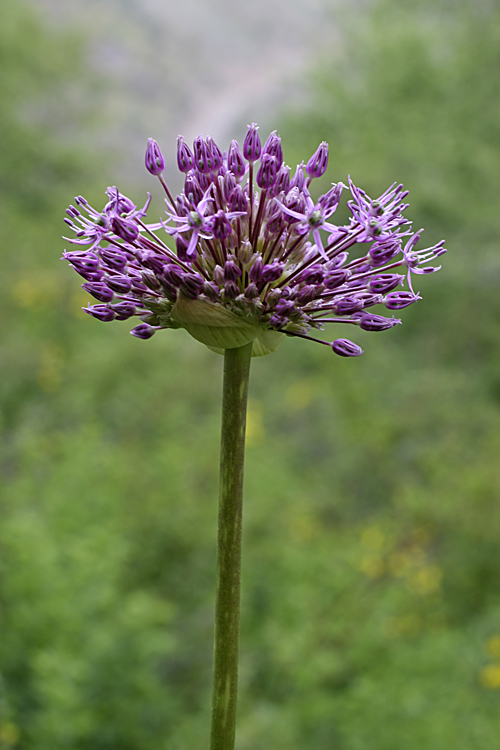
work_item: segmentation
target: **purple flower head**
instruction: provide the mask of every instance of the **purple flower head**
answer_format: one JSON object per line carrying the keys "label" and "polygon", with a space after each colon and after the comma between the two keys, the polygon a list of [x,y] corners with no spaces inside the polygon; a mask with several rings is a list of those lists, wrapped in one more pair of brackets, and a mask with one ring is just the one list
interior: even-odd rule
{"label": "purple flower head", "polygon": [[248,128],[248,130],[244,140],[243,149],[243,156],[249,163],[253,163],[259,159],[261,154],[261,142],[258,133],[258,126],[253,122]]}
{"label": "purple flower head", "polygon": [[165,162],[162,153],[155,139],[149,138],[145,158],[145,165],[147,170],[153,175],[157,176],[163,173],[165,169]]}
{"label": "purple flower head", "polygon": [[320,145],[315,153],[306,164],[306,172],[310,178],[320,178],[326,171],[328,163],[328,156],[329,148],[327,143],[323,141]]}
{"label": "purple flower head", "polygon": [[[284,336],[305,338],[326,345],[342,357],[362,355],[360,347],[343,337],[330,342],[313,337],[314,331],[328,324],[357,326],[367,331],[383,331],[402,322],[367,311],[381,303],[389,310],[401,310],[421,298],[412,288],[412,275],[432,274],[440,268],[433,263],[446,251],[443,242],[418,250],[421,231],[415,233],[405,216],[407,192],[396,182],[374,200],[349,180],[351,215],[347,223],[334,224],[331,219],[342,197],[343,182],[335,182],[325,194],[314,200],[307,189],[312,179],[325,173],[329,148],[323,142],[306,164],[299,164],[291,180],[289,168],[283,164],[281,140],[274,130],[262,148],[255,123],[248,129],[242,149],[234,139],[224,155],[211,137],[195,139],[192,154],[180,135],[177,142],[177,165],[184,178],[184,188],[174,199],[162,176],[166,164],[154,139],[147,141],[146,164],[149,173],[158,175],[165,194],[166,215],[157,222],[145,223],[151,195],[141,209],[115,187],[107,188],[104,208],[98,212],[80,195],[68,209],[65,221],[75,235],[69,241],[78,247],[62,256],[84,279],[83,287],[100,303],[84,308],[88,314],[101,321],[141,319],[130,333],[141,339],[149,339],[157,330],[182,327],[201,342],[218,351],[253,341],[255,356],[273,352]],[[407,290],[396,290],[406,280]]]}

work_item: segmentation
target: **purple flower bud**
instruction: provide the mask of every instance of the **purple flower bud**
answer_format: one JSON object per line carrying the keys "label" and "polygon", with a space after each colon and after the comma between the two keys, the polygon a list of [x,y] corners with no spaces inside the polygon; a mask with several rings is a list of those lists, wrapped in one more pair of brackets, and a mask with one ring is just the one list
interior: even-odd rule
{"label": "purple flower bud", "polygon": [[248,130],[244,140],[243,149],[243,153],[244,157],[248,162],[252,163],[258,160],[261,154],[261,142],[258,133],[258,127],[256,123],[252,123],[248,128]]}
{"label": "purple flower bud", "polygon": [[120,274],[112,275],[107,277],[106,282],[109,288],[118,294],[126,294],[130,291],[131,287],[131,280],[128,276]]}
{"label": "purple flower bud", "polygon": [[374,276],[369,280],[368,287],[372,293],[376,293],[385,294],[391,291],[404,280],[404,276],[399,274],[379,274]]}
{"label": "purple flower bud", "polygon": [[262,280],[266,283],[271,283],[276,281],[282,276],[284,268],[284,263],[274,263],[269,265],[264,265],[262,272]]}
{"label": "purple flower bud", "polygon": [[240,294],[240,290],[237,284],[233,281],[229,281],[224,284],[224,296],[228,299],[234,300]]}
{"label": "purple flower bud", "polygon": [[219,297],[219,289],[217,285],[213,282],[205,281],[203,287],[203,292],[210,300],[216,301]]}
{"label": "purple flower bud", "polygon": [[335,211],[339,203],[342,193],[344,187],[342,183],[337,183],[325,194],[320,197],[317,204],[322,208],[325,216],[328,217]]}
{"label": "purple flower bud", "polygon": [[362,300],[357,297],[353,296],[346,296],[335,302],[334,306],[333,306],[338,315],[348,315],[355,312],[359,311],[363,308],[363,304]]}
{"label": "purple flower bud", "polygon": [[255,283],[259,283],[262,277],[263,262],[260,256],[255,261],[251,267],[249,271],[249,277],[251,281]]}
{"label": "purple flower bud", "polygon": [[242,188],[238,184],[235,189],[231,193],[229,197],[229,209],[231,212],[236,211],[248,211],[248,200],[246,194]]}
{"label": "purple flower bud", "polygon": [[132,278],[132,290],[134,293],[143,294],[149,292],[149,288],[142,282],[142,276],[139,278],[135,278],[137,277]]}
{"label": "purple flower bud", "polygon": [[363,350],[356,344],[346,339],[336,339],[332,344],[332,350],[337,354],[341,356],[346,357],[359,356],[363,354]]}
{"label": "purple flower bud", "polygon": [[93,254],[81,254],[76,252],[64,253],[62,260],[63,259],[68,260],[76,271],[85,278],[91,280],[96,280],[89,278],[89,275],[98,273],[99,269],[99,260],[97,256]]}
{"label": "purple flower bud", "polygon": [[[337,269],[345,263],[348,258],[349,254],[345,252],[340,253],[330,261],[326,265],[327,269],[332,271]],[[351,273],[352,272],[348,272],[350,277]]]}
{"label": "purple flower bud", "polygon": [[111,247],[107,247],[100,250],[100,254],[102,259],[106,264],[108,266],[116,270],[121,271],[124,269],[127,263],[127,259],[126,255],[122,252]]}
{"label": "purple flower bud", "polygon": [[273,194],[277,196],[278,195],[283,192],[283,193],[287,194],[290,188],[290,166],[282,165],[277,173],[275,185],[273,189]]}
{"label": "purple flower bud", "polygon": [[187,251],[189,246],[189,241],[184,234],[177,234],[175,239],[177,255],[179,259],[183,262],[190,260],[187,255]]}
{"label": "purple flower bud", "polygon": [[203,195],[203,191],[197,178],[193,170],[192,170],[187,173],[184,186],[184,194],[189,200],[192,204],[197,205],[202,199]]}
{"label": "purple flower bud", "polygon": [[[298,213],[304,213],[305,209],[305,201],[303,196],[297,187],[291,187],[285,198],[284,203],[287,208]],[[284,218],[287,223],[296,223],[300,220],[284,212]],[[307,227],[306,232],[309,231]]]}
{"label": "purple flower bud", "polygon": [[210,147],[200,134],[193,142],[194,160],[194,165],[199,172],[203,174],[208,174],[214,169],[212,153]]}
{"label": "purple flower bud", "polygon": [[139,251],[138,256],[143,266],[151,270],[155,273],[162,274],[164,268],[167,262],[167,258],[158,256],[155,252],[149,251]]}
{"label": "purple flower bud", "polygon": [[287,318],[278,314],[274,313],[270,318],[269,321],[270,325],[271,325],[275,328],[280,329],[282,328],[289,322]]}
{"label": "purple flower bud", "polygon": [[232,139],[228,154],[228,167],[238,182],[242,179],[245,173],[246,166],[244,160],[243,154],[237,141]]}
{"label": "purple flower bud", "polygon": [[211,157],[212,165],[212,171],[217,171],[222,166],[223,162],[223,157],[222,153],[213,138],[209,136],[206,141],[208,146]]}
{"label": "purple flower bud", "polygon": [[125,320],[131,317],[135,314],[136,308],[134,304],[126,301],[122,301],[109,306],[116,314],[116,320]]}
{"label": "purple flower bud", "polygon": [[145,158],[145,164],[146,168],[151,174],[156,176],[162,173],[165,168],[165,162],[160,149],[157,143],[153,138],[149,138]]}
{"label": "purple flower bud", "polygon": [[172,302],[176,302],[177,298],[177,288],[166,280],[162,278],[161,281],[161,286],[164,294],[167,299]]}
{"label": "purple flower bud", "polygon": [[268,137],[266,141],[262,150],[262,155],[267,154],[274,157],[277,163],[276,170],[278,171],[283,163],[283,153],[281,143],[281,139],[274,130]]}
{"label": "purple flower bud", "polygon": [[100,282],[90,282],[82,285],[83,289],[88,292],[94,297],[100,301],[105,303],[109,302],[113,299],[114,295],[113,291],[104,283]]}
{"label": "purple flower bud", "polygon": [[166,266],[163,270],[163,278],[172,285],[176,287],[180,285],[186,274],[180,267],[174,264]]}
{"label": "purple flower bud", "polygon": [[277,314],[282,315],[286,315],[296,306],[294,301],[281,298],[278,302],[275,309]]}
{"label": "purple flower bud", "polygon": [[130,334],[140,339],[146,340],[152,337],[155,332],[155,328],[146,323],[142,323],[134,327],[130,332]]}
{"label": "purple flower bud", "polygon": [[154,274],[148,270],[144,270],[141,275],[142,281],[146,286],[149,289],[156,292],[160,290],[161,286],[160,282]]}
{"label": "purple flower bud", "polygon": [[397,292],[393,292],[387,295],[384,299],[384,303],[387,308],[393,310],[402,309],[422,298],[418,295],[408,291],[399,291]]}
{"label": "purple flower bud", "polygon": [[297,166],[295,174],[290,183],[290,188],[297,188],[301,194],[305,186],[305,178],[304,174],[303,163]]}
{"label": "purple flower bud", "polygon": [[236,280],[241,277],[242,273],[241,269],[237,266],[235,262],[231,260],[227,260],[224,265],[224,282],[234,281],[238,281]]}
{"label": "purple flower bud", "polygon": [[227,171],[224,175],[222,182],[223,188],[223,195],[226,202],[228,202],[231,195],[234,189],[238,186],[235,178],[231,171]]}
{"label": "purple flower bud", "polygon": [[103,213],[108,214],[114,213],[116,215],[126,215],[136,210],[136,206],[131,199],[119,192],[115,186],[106,188],[106,193],[110,199],[108,203],[105,207]]}
{"label": "purple flower bud", "polygon": [[296,298],[298,303],[301,305],[307,304],[317,298],[320,293],[320,289],[315,285],[307,285],[298,290]]}
{"label": "purple flower bud", "polygon": [[276,159],[271,155],[265,153],[262,157],[260,167],[258,171],[256,179],[258,186],[264,189],[270,189],[275,183],[278,166]]}
{"label": "purple flower bud", "polygon": [[322,283],[325,276],[325,272],[324,268],[320,265],[314,264],[303,271],[299,277],[300,281],[305,283],[320,284]]}
{"label": "purple flower bud", "polygon": [[340,286],[350,277],[351,273],[350,271],[340,269],[329,272],[327,276],[324,281],[324,285],[328,290],[332,290]]}
{"label": "purple flower bud", "polygon": [[[177,162],[179,171],[183,173],[188,173],[192,169],[193,165],[193,155],[187,144],[185,144],[182,136],[178,136],[177,141]],[[185,195],[188,195],[187,191]]]}
{"label": "purple flower bud", "polygon": [[228,220],[224,211],[220,210],[213,217],[211,221],[211,230],[215,238],[219,240],[223,240],[230,236],[232,228]]}
{"label": "purple flower bud", "polygon": [[191,299],[197,299],[203,290],[204,282],[203,278],[197,274],[185,273],[181,282],[180,287],[185,296]]}
{"label": "purple flower bud", "polygon": [[390,239],[378,241],[373,243],[369,251],[369,255],[374,266],[378,266],[383,265],[396,256],[401,250],[401,245],[399,241]]}
{"label": "purple flower bud", "polygon": [[258,297],[259,295],[258,289],[255,283],[251,282],[247,285],[244,294],[247,299],[254,299]]}
{"label": "purple flower bud", "polygon": [[104,304],[100,305],[89,306],[86,308],[81,308],[86,312],[97,319],[103,322],[107,322],[112,321],[115,317],[114,311]]}
{"label": "purple flower bud", "polygon": [[128,242],[133,243],[137,238],[139,234],[139,230],[136,223],[122,218],[118,216],[114,216],[111,221],[112,228],[116,235]]}
{"label": "purple flower bud", "polygon": [[318,148],[314,155],[311,157],[306,166],[306,173],[312,178],[320,178],[326,171],[328,163],[328,143],[323,141]]}
{"label": "purple flower bud", "polygon": [[389,329],[396,325],[401,323],[401,320],[393,318],[389,319],[382,316],[368,313],[364,313],[359,316],[360,322],[360,326],[363,330],[372,331],[381,331]]}

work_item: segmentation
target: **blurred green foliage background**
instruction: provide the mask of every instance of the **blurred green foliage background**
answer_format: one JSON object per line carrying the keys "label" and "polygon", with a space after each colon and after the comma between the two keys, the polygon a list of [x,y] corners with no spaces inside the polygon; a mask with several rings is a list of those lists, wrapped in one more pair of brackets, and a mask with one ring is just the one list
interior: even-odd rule
{"label": "blurred green foliage background", "polygon": [[[376,0],[371,6],[342,15],[341,40],[310,72],[307,99],[299,110],[280,113],[270,124],[282,133],[288,164],[307,159],[323,138],[332,146],[327,181],[352,179],[375,196],[396,179],[410,189],[410,218],[425,228],[426,245],[447,238],[443,270],[417,284],[425,300],[403,312],[404,325],[382,334],[360,332],[355,338],[366,351],[360,360],[343,360],[308,342],[287,340],[274,356],[253,361],[248,432],[238,750],[422,750],[492,750],[500,745],[500,212],[500,3],[496,0]],[[87,154],[64,133],[96,125],[74,92],[91,85],[84,61],[84,39],[46,27],[28,6],[0,3],[0,110],[1,328],[0,739],[1,750],[183,750],[207,745],[214,594],[217,477],[222,360],[178,330],[144,342],[128,336],[126,324],[106,326],[83,314],[87,298],[74,274],[60,260],[63,209],[80,192],[100,206],[108,182],[106,157]]]}

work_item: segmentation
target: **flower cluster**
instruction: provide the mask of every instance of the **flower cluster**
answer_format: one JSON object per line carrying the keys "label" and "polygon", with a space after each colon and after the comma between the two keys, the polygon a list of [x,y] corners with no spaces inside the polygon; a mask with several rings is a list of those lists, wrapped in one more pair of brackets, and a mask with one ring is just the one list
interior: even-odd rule
{"label": "flower cluster", "polygon": [[[323,329],[326,323],[346,323],[371,331],[382,331],[402,322],[393,316],[389,317],[368,311],[377,304],[395,312],[421,298],[412,288],[411,275],[431,273],[440,268],[427,264],[445,252],[444,240],[427,249],[416,250],[421,231],[411,232],[411,224],[403,215],[407,191],[395,183],[375,201],[349,181],[348,187],[339,181],[315,202],[309,191],[312,180],[326,173],[329,146],[323,141],[308,162],[300,164],[293,175],[284,163],[280,137],[273,131],[262,146],[256,124],[250,125],[242,147],[234,140],[223,154],[212,138],[195,138],[192,151],[180,136],[177,142],[177,164],[184,177],[184,190],[174,199],[164,179],[165,162],[157,143],[149,138],[145,161],[148,171],[159,178],[165,192],[166,219],[154,224],[144,223],[151,196],[141,209],[114,187],[107,189],[108,202],[99,213],[80,195],[68,209],[66,221],[77,236],[68,241],[85,248],[64,253],[64,257],[85,280],[83,288],[99,302],[83,309],[99,321],[123,320],[137,316],[141,321],[130,333],[145,340],[162,328],[185,328],[193,337],[218,352],[253,342],[253,356],[273,352],[285,335],[311,339],[330,346],[340,356],[362,355],[361,347],[343,337],[329,343],[310,335],[312,330]],[[344,227],[330,222],[345,188],[350,190],[348,205],[352,215]]]}

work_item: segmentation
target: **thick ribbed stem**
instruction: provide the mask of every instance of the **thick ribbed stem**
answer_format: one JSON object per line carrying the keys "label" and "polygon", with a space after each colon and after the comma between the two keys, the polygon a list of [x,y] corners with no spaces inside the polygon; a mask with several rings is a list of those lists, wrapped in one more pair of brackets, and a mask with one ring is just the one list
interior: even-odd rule
{"label": "thick ribbed stem", "polygon": [[225,350],[221,443],[217,564],[217,582],[214,649],[214,664],[210,750],[234,750],[237,694],[241,561],[242,508],[245,434],[248,387],[252,342],[242,347]]}

